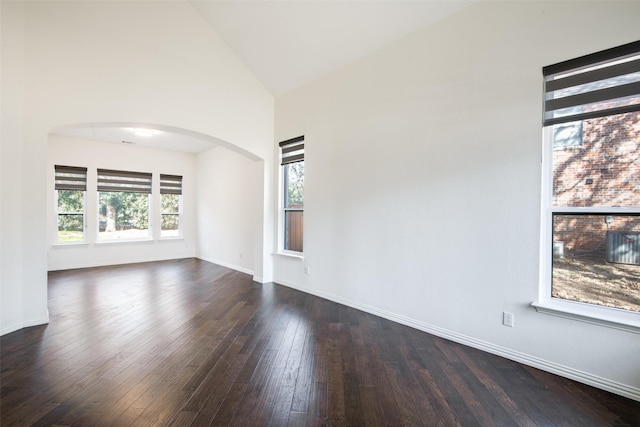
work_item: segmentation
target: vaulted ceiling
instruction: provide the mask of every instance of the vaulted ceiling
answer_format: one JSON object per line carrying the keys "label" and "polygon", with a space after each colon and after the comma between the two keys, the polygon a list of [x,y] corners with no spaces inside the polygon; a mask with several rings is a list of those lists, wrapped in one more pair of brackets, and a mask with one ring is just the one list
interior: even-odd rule
{"label": "vaulted ceiling", "polygon": [[348,63],[363,57],[405,36],[456,12],[475,0],[417,0],[409,1],[397,0],[375,1],[360,0],[350,1],[332,0],[312,1],[206,1],[190,0],[193,6],[249,68],[269,91],[276,97],[314,80]]}
{"label": "vaulted ceiling", "polygon": [[[276,1],[270,0],[250,1],[187,0],[255,75],[269,92],[276,98],[347,64],[370,54],[394,41],[448,16],[478,0],[376,0],[302,0]],[[59,129],[53,133],[75,137],[117,143],[132,143],[140,146],[197,153],[216,145],[214,141],[167,128],[152,138],[137,135],[132,131],[145,125],[121,124],[88,124],[82,127]]]}

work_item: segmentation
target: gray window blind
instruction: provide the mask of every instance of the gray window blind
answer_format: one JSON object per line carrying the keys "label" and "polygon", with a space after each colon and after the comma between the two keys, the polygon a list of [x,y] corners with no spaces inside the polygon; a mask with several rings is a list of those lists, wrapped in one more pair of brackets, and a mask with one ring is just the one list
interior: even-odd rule
{"label": "gray window blind", "polygon": [[281,164],[283,165],[297,162],[304,161],[304,136],[294,138],[279,143],[282,153],[282,160]]}
{"label": "gray window blind", "polygon": [[160,174],[160,194],[182,194],[182,176]]}
{"label": "gray window blind", "polygon": [[87,173],[87,168],[57,165],[55,165],[55,190],[75,190],[86,191]]}
{"label": "gray window blind", "polygon": [[544,122],[545,126],[618,114],[640,111],[640,40],[625,45],[544,67],[543,72],[545,85]]}
{"label": "gray window blind", "polygon": [[118,192],[151,193],[152,177],[151,173],[136,172],[120,171],[104,169],[98,169],[98,192]]}

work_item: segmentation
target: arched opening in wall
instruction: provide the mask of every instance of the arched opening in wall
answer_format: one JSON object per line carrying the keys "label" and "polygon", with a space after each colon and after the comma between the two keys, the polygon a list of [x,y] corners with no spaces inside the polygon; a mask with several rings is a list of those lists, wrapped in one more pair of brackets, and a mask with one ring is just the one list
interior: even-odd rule
{"label": "arched opening in wall", "polygon": [[264,230],[263,210],[264,162],[258,156],[223,140],[191,130],[149,123],[92,123],[61,126],[50,130],[48,140],[48,202],[47,226],[49,243],[49,270],[55,270],[179,258],[196,257],[258,276],[262,274],[261,254],[255,252]]}
{"label": "arched opening in wall", "polygon": [[260,160],[258,156],[231,143],[210,135],[187,129],[166,125],[146,123],[105,122],[103,123],[85,123],[66,125],[53,128],[48,133],[52,134],[118,144],[129,144],[149,148],[197,154],[219,145],[253,160]]}

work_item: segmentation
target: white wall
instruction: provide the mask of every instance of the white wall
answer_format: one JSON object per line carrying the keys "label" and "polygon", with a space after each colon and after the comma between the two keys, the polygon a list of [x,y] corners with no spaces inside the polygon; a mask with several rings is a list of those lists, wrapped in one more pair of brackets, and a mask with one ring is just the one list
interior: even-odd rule
{"label": "white wall", "polygon": [[[637,334],[539,313],[529,305],[537,298],[540,226],[542,67],[547,65],[639,39],[640,2],[543,2],[482,2],[276,100],[276,141],[305,134],[305,261],[278,256],[274,263],[274,281],[353,306],[474,346],[640,400],[639,338]],[[501,325],[503,311],[515,313],[515,328]],[[306,264],[310,275],[302,273]]]}
{"label": "white wall", "polygon": [[[28,325],[47,321],[47,141],[49,130],[62,126],[90,123],[139,123],[184,129],[216,138],[232,148],[265,160],[264,175],[271,173],[273,158],[273,98],[187,2],[79,2],[36,1],[32,2],[2,2],[2,117],[3,121],[2,180],[2,313],[0,317],[0,333],[4,334]],[[265,204],[265,214],[256,226],[260,231],[260,247],[270,246],[273,234],[270,214],[272,201],[270,197]],[[269,255],[255,261],[266,281],[270,279]],[[264,198],[274,177],[262,176],[265,183]],[[18,184],[8,191],[5,183],[18,177]]]}
{"label": "white wall", "polygon": [[259,229],[250,225],[258,223],[262,209],[262,169],[263,162],[251,160],[223,147],[216,147],[198,155],[197,160],[198,169],[197,180],[198,239],[198,249],[197,253],[199,258],[254,275],[255,258],[260,254],[255,245],[259,240]]}
{"label": "white wall", "polygon": [[[0,181],[0,308],[3,329],[34,325],[47,320],[46,301],[38,300],[30,304],[24,299],[32,290],[32,282],[24,279],[23,253],[25,247],[22,236],[24,228],[23,223],[22,197],[24,185],[23,146],[12,142],[22,140],[24,72],[24,39],[23,34],[24,18],[21,6],[17,3],[4,3],[0,4],[1,18],[1,104]],[[42,270],[37,280],[41,280],[46,270]]]}
{"label": "white wall", "polygon": [[[49,248],[48,253],[48,270],[57,270],[191,257],[196,256],[196,156],[191,154],[94,141],[50,134],[48,148],[47,177],[47,224]],[[97,242],[97,193],[96,172],[98,168],[152,173],[154,178],[152,200],[154,220],[151,224],[159,222],[159,174],[179,175],[183,177],[183,234],[181,239],[161,239],[159,227],[152,227],[153,240],[140,242]],[[56,227],[54,179],[54,165],[63,165],[88,167],[87,197],[86,244],[56,244]]]}

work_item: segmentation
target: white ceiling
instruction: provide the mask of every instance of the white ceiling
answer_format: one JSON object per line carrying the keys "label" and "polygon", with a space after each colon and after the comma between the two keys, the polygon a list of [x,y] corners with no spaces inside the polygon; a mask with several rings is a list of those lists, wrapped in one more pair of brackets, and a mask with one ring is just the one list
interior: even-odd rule
{"label": "white ceiling", "polygon": [[[239,57],[273,96],[277,97],[365,56],[405,36],[456,12],[476,0],[380,0],[376,1],[364,0],[298,0],[282,1],[266,0],[246,1],[188,0],[202,17]],[[192,153],[199,153],[216,145],[216,141],[206,136],[167,127],[155,129],[162,131],[151,137],[136,136],[131,128],[144,128],[145,125],[113,124],[89,124],[72,128],[57,129],[53,133],[74,137],[122,144],[123,140],[139,146]]]}
{"label": "white ceiling", "polygon": [[375,1],[360,0],[344,1],[339,0],[281,1],[212,1],[190,0],[194,7],[274,96],[276,97],[314,80],[353,61],[361,58],[417,30],[456,12],[476,0],[415,0],[411,1],[397,0]]}

